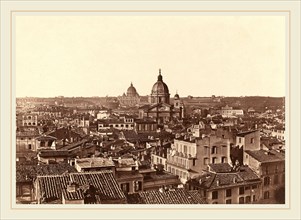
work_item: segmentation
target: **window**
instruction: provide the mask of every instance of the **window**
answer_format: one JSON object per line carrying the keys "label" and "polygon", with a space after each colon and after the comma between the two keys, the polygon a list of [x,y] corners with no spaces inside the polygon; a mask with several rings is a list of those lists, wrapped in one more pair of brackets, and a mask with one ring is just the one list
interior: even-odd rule
{"label": "window", "polygon": [[265,191],[264,194],[264,199],[269,199],[269,191]]}
{"label": "window", "polygon": [[253,184],[252,189],[256,189],[257,187],[257,185],[254,185]]}
{"label": "window", "polygon": [[217,161],[217,158],[215,157],[212,158],[212,162],[214,165]]}
{"label": "window", "polygon": [[274,183],[275,185],[279,183],[279,179],[278,175],[275,175],[274,178]]}
{"label": "window", "polygon": [[193,166],[197,165],[196,164],[196,159],[194,157],[193,162]]}
{"label": "window", "polygon": [[135,181],[135,191],[138,192],[136,191],[141,191],[142,189],[142,182],[140,181]]}
{"label": "window", "polygon": [[268,186],[270,183],[270,177],[264,177],[264,186]]}
{"label": "window", "polygon": [[232,200],[231,199],[227,199],[226,202],[226,204],[232,204]]}
{"label": "window", "polygon": [[184,153],[187,153],[187,147],[188,146],[184,145]]}
{"label": "window", "polygon": [[251,144],[254,143],[254,138],[251,138],[250,142]]}
{"label": "window", "polygon": [[246,199],[246,204],[252,203],[251,202],[251,196],[247,196]]}
{"label": "window", "polygon": [[129,191],[129,183],[123,183],[125,184],[121,184],[121,188],[123,192],[128,193]]}
{"label": "window", "polygon": [[212,199],[218,199],[218,191],[213,191],[212,194]]}
{"label": "window", "polygon": [[239,195],[243,195],[245,190],[244,187],[240,187],[239,190]]}
{"label": "window", "polygon": [[204,146],[205,154],[208,155],[210,153],[209,148],[209,146]]}
{"label": "window", "polygon": [[269,172],[268,166],[266,166],[265,169],[266,174],[270,173]]}
{"label": "window", "polygon": [[28,144],[28,149],[31,150],[31,144]]}
{"label": "window", "polygon": [[227,158],[226,157],[222,157],[222,163],[227,163]]}
{"label": "window", "polygon": [[217,152],[217,147],[215,146],[213,146],[211,150],[211,154],[216,154]]}
{"label": "window", "polygon": [[253,196],[253,202],[257,201],[256,200],[256,196],[254,194]]}
{"label": "window", "polygon": [[275,173],[278,173],[278,166],[276,164],[275,169]]}
{"label": "window", "polygon": [[241,138],[239,136],[239,143],[241,143]]}
{"label": "window", "polygon": [[45,146],[45,142],[43,141],[41,141],[40,144],[41,147],[44,147]]}
{"label": "window", "polygon": [[231,197],[232,195],[232,190],[231,189],[227,189],[226,192],[226,197]]}
{"label": "window", "polygon": [[239,204],[244,204],[244,197],[240,197],[239,200]]}
{"label": "window", "polygon": [[36,125],[34,121],[32,124],[32,125]]}
{"label": "window", "polygon": [[246,189],[244,190],[249,190],[250,188],[250,186],[248,186],[244,188]]}

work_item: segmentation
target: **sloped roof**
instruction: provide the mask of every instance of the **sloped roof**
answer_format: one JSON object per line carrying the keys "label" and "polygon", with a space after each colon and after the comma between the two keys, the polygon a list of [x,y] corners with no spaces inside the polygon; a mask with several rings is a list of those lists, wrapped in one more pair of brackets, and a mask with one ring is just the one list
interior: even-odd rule
{"label": "sloped roof", "polygon": [[284,154],[277,154],[277,152],[275,151],[255,150],[253,151],[249,150],[245,151],[245,152],[258,161],[262,163],[273,162],[279,162],[284,161],[285,157],[284,158]]}
{"label": "sloped roof", "polygon": [[88,158],[76,159],[75,161],[78,166],[82,168],[102,167],[111,167],[115,166],[114,162],[111,160],[107,158],[100,157],[96,157],[94,158]]}
{"label": "sloped roof", "polygon": [[40,150],[39,156],[42,157],[67,157],[68,155],[68,151],[64,150],[42,150],[41,152]]}
{"label": "sloped roof", "polygon": [[184,189],[174,189],[172,190],[164,191],[164,190],[161,192],[156,190],[150,191],[140,192],[135,195],[134,195],[137,202],[138,199],[138,203],[143,204],[206,204],[205,200],[198,191],[188,191]]}
{"label": "sloped roof", "polygon": [[253,182],[259,183],[261,181],[259,176],[252,170],[248,167],[244,166],[237,171],[225,173],[211,173],[211,172],[198,176],[197,176],[191,180],[193,182],[204,188],[213,190],[214,189],[224,188],[236,186],[240,186],[252,183]]}
{"label": "sloped roof", "polygon": [[71,181],[76,183],[80,186],[92,185],[96,190],[96,192],[100,199],[102,203],[106,203],[106,200],[114,200],[125,199],[125,196],[115,179],[113,175],[112,171],[101,171],[97,172],[73,173],[67,175],[45,176],[37,176],[37,182],[39,186],[40,194],[43,198],[48,199],[62,199],[62,192],[66,189],[69,182]]}
{"label": "sloped roof", "polygon": [[40,165],[23,165],[17,164],[16,167],[16,182],[27,182],[35,180],[37,176],[42,175],[61,175],[61,174],[69,172],[70,173],[77,172],[77,170],[73,167],[66,163],[62,163],[58,164]]}
{"label": "sloped roof", "polygon": [[220,173],[227,172],[231,172],[232,168],[228,163],[221,163],[217,164],[210,164],[208,165],[210,168],[212,172]]}
{"label": "sloped roof", "polygon": [[238,133],[237,136],[241,137],[245,137],[244,136],[255,132],[258,130],[252,130],[250,131],[246,131]]}

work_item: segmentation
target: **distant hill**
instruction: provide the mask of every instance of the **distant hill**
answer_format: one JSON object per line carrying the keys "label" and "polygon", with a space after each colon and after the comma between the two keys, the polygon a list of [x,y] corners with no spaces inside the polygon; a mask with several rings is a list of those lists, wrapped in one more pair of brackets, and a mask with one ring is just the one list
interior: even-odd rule
{"label": "distant hill", "polygon": [[285,104],[285,98],[283,97],[273,97],[253,96],[247,96],[243,97],[226,97],[222,99],[222,103],[225,105],[233,106],[234,107],[238,107],[244,110],[246,110],[251,107],[253,107],[256,111],[261,112],[265,111],[267,109],[275,110],[277,109],[281,109]]}

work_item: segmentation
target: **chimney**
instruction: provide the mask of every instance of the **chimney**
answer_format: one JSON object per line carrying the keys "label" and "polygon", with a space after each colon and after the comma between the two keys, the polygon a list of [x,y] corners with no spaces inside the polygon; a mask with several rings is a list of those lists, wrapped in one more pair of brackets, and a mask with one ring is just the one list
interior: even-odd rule
{"label": "chimney", "polygon": [[70,192],[74,192],[78,189],[78,185],[74,182],[69,182],[69,184],[67,186],[67,191]]}

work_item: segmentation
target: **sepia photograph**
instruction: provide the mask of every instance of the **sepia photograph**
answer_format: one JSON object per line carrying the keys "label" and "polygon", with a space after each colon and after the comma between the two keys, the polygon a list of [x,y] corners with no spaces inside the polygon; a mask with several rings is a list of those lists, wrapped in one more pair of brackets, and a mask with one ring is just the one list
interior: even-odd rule
{"label": "sepia photograph", "polygon": [[16,22],[16,110],[16,202],[35,204],[236,204],[285,204],[285,16],[107,16],[96,16],[17,16]]}
{"label": "sepia photograph", "polygon": [[158,207],[170,209],[220,210],[258,209],[284,210],[293,207],[291,200],[293,163],[291,132],[291,116],[292,89],[296,81],[291,82],[291,13],[285,10],[268,13],[254,10],[244,11],[168,10],[164,9],[136,10],[104,10],[96,8],[92,12],[83,8],[73,10],[18,10],[10,12],[10,70],[7,74],[10,94],[6,96],[10,105],[9,114],[5,115],[1,102],[1,119],[11,120],[6,138],[10,144],[6,158],[10,181],[10,207],[28,210],[58,209],[67,207],[69,211],[93,208],[136,210],[143,208],[155,211]]}

